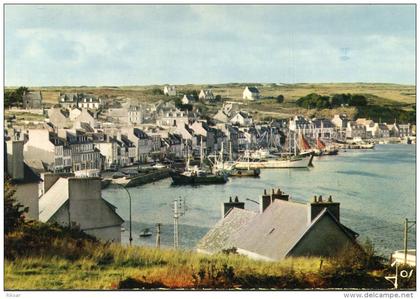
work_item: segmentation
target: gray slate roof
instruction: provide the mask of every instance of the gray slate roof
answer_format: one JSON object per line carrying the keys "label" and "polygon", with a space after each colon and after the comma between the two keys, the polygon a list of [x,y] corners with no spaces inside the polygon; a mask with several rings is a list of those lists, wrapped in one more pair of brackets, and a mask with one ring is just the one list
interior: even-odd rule
{"label": "gray slate roof", "polygon": [[222,219],[201,239],[197,245],[197,249],[209,253],[215,253],[219,252],[224,249],[233,248],[233,238],[236,234],[241,228],[252,220],[257,214],[254,212],[247,210],[234,208]]}
{"label": "gray slate roof", "polygon": [[259,214],[239,230],[235,239],[235,243],[238,247],[276,260],[284,257],[307,229],[308,225],[308,208],[306,204],[280,200],[276,200],[261,214]]}

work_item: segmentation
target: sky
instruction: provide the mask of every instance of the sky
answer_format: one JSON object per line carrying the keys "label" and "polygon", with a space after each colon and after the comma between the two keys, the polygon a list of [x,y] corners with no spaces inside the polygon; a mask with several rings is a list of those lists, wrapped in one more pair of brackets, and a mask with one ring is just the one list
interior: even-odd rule
{"label": "sky", "polygon": [[5,86],[74,86],[174,84],[210,84],[236,82],[288,83],[369,82],[415,84],[415,5],[5,5]]}

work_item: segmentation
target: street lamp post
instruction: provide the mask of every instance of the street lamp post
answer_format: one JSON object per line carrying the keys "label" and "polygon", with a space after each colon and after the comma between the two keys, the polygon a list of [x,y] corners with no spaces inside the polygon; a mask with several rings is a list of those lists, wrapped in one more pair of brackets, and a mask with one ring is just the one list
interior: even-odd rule
{"label": "street lamp post", "polygon": [[131,195],[127,188],[124,185],[116,183],[120,186],[127,192],[129,199],[129,239],[130,247],[132,244],[132,239],[133,241],[132,234],[132,208],[131,206],[132,202]]}

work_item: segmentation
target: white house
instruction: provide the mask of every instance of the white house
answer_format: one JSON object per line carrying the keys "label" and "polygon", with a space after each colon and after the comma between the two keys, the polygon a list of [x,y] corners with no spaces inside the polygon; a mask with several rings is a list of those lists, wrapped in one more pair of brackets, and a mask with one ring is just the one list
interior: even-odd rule
{"label": "white house", "polygon": [[43,222],[56,222],[64,226],[71,226],[76,225],[83,231],[103,241],[107,241],[121,243],[121,226],[124,221],[116,212],[116,207],[112,205],[101,197],[101,182],[100,178],[59,178],[54,185],[49,188],[39,200],[39,220]]}
{"label": "white house", "polygon": [[255,100],[259,99],[260,95],[260,91],[255,87],[250,87],[246,86],[243,92],[243,99],[250,100]]}
{"label": "white house", "polygon": [[128,110],[128,119],[129,123],[134,124],[142,124],[144,120],[144,116],[143,114],[142,107],[140,106],[130,106],[130,107]]}
{"label": "white house", "polygon": [[247,113],[243,111],[241,111],[234,114],[234,116],[230,119],[230,123],[236,125],[244,126],[248,126],[252,125],[253,121],[252,117]]}
{"label": "white house", "polygon": [[177,87],[173,86],[166,85],[164,88],[164,94],[168,96],[176,96],[177,92],[176,93],[176,88]]}
{"label": "white house", "polygon": [[74,122],[87,123],[91,126],[89,127],[95,128],[97,125],[97,123],[95,119],[91,113],[85,108],[82,108],[80,113],[74,120]]}
{"label": "white house", "polygon": [[202,89],[199,94],[199,99],[202,100],[211,101],[215,100],[215,95],[214,97],[213,93],[211,89]]}
{"label": "white house", "polygon": [[182,104],[187,105],[187,104],[191,104],[195,102],[195,99],[190,95],[184,95],[182,99],[181,100]]}
{"label": "white house", "polygon": [[365,139],[366,137],[366,129],[365,125],[359,124],[358,125],[355,121],[352,121],[348,122],[346,130],[346,138],[350,139],[354,138],[358,138]]}
{"label": "white house", "polygon": [[30,129],[28,132],[28,138],[23,148],[23,153],[25,160],[40,160],[46,164],[49,171],[56,173],[57,172],[70,172],[72,169],[72,162],[71,151],[65,139],[57,136],[57,134],[50,132],[46,129]]}
{"label": "white house", "polygon": [[347,123],[349,120],[346,114],[335,114],[331,121],[336,127],[342,129],[347,127]]}
{"label": "white house", "polygon": [[70,120],[73,121],[79,116],[80,116],[82,112],[80,108],[75,107],[70,110],[69,117]]}
{"label": "white house", "polygon": [[166,110],[161,110],[158,115],[157,118],[156,123],[158,126],[169,127],[175,127],[179,124],[184,123],[184,124],[188,123],[189,119],[189,117],[188,112],[180,110],[176,108],[172,109]]}
{"label": "white house", "polygon": [[93,109],[99,109],[102,105],[102,100],[92,95],[86,95],[83,94],[79,95],[78,107],[80,108]]}

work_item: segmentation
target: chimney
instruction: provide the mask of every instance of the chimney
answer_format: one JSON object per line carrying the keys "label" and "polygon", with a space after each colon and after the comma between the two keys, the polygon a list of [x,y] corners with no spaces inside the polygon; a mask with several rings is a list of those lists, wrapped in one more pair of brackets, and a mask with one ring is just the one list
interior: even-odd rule
{"label": "chimney", "polygon": [[16,180],[20,180],[24,179],[24,170],[23,151],[24,141],[22,140],[18,141],[14,140],[10,140],[6,142],[7,150],[7,162],[6,169],[8,174],[12,179]]}
{"label": "chimney", "polygon": [[275,202],[273,201],[277,199],[279,200],[283,200],[287,201],[289,200],[289,196],[290,195],[286,194],[279,189],[278,188],[276,192],[275,192],[273,188],[271,198],[272,202]]}
{"label": "chimney", "polygon": [[266,190],[264,188],[264,193],[261,197],[260,202],[260,213],[263,213],[266,209],[271,203],[271,196],[267,194]]}
{"label": "chimney", "polygon": [[222,203],[222,218],[223,218],[228,214],[231,209],[236,208],[244,209],[245,207],[245,203],[239,201],[238,196],[236,196],[234,201],[232,201],[232,197],[229,198],[229,202]]}
{"label": "chimney", "polygon": [[325,208],[338,220],[336,221],[340,221],[339,215],[340,210],[339,205],[340,207],[340,202],[333,202],[332,196],[330,195],[328,199],[329,200],[323,201],[322,196],[316,197],[315,195],[312,202],[307,204],[311,207],[307,210],[310,214],[308,218],[308,219],[311,223],[315,217],[316,218]]}
{"label": "chimney", "polygon": [[82,178],[72,177],[68,179],[68,211],[67,215],[68,219],[68,224],[72,227],[74,223],[82,229],[96,227],[100,227],[105,224],[109,224],[109,215],[102,213],[101,206],[99,203],[101,200],[101,179],[96,177]]}

